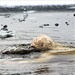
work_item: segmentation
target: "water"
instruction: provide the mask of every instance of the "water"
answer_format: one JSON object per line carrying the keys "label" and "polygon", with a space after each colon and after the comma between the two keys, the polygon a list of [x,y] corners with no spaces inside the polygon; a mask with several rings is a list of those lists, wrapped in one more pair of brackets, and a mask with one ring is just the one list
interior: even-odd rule
{"label": "water", "polygon": [[[7,13],[0,13],[2,16],[0,16],[0,25],[3,24],[3,25],[6,24],[8,25],[8,29],[12,31],[15,31],[15,36],[11,38],[4,39],[0,39],[0,49],[3,50],[4,50],[9,47],[7,46],[10,45],[12,46],[12,44],[18,44],[25,43],[23,44],[31,43],[33,38],[39,35],[40,34],[45,34],[52,38],[55,42],[57,42],[72,46],[74,46],[75,47],[75,17],[72,15],[75,14],[75,12],[35,12],[37,11],[33,12],[34,11],[30,12],[29,10],[28,15],[28,16],[25,21],[20,22],[19,19],[23,19],[23,15],[24,17],[25,13],[9,13],[10,15],[11,16],[7,17],[3,15],[2,14],[9,14]],[[28,55],[0,55],[0,73],[3,75],[19,74],[24,75],[75,75],[75,54],[71,55],[72,54],[68,55],[49,55],[47,54],[42,56],[42,52],[41,54],[37,53],[32,53]],[[44,24],[49,24],[49,26],[44,26]],[[55,26],[56,23],[58,23],[58,26]],[[68,25],[66,23],[67,21]],[[1,25],[0,27],[1,29]]]}
{"label": "water", "polygon": [[[8,25],[8,29],[16,32],[14,33],[16,34],[13,38],[7,39],[5,40],[18,40],[18,41],[22,40],[29,43],[30,41],[31,43],[32,39],[40,34],[45,34],[52,38],[53,39],[58,42],[66,43],[71,45],[71,43],[74,47],[75,43],[75,35],[74,31],[75,33],[75,29],[74,25],[75,23],[74,21],[75,17],[73,16],[74,12],[31,12],[33,13],[29,13],[27,19],[26,17],[26,21],[21,22],[20,23],[18,19],[24,18],[23,17],[24,13],[9,13],[12,15],[8,18],[3,17],[5,16],[0,16],[1,20],[0,18],[0,25],[2,24],[6,24]],[[42,25],[45,24],[49,24],[49,26],[44,26]],[[58,25],[60,26],[55,26],[56,23],[60,24]],[[68,26],[66,23],[64,22],[68,22]],[[44,27],[42,28],[38,26],[42,26]],[[1,40],[1,44],[2,42],[4,40]]]}

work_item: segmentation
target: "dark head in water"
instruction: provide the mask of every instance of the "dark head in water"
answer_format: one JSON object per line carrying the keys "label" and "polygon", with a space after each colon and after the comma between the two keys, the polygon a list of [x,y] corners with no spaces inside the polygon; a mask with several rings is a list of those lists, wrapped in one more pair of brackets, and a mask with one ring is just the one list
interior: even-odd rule
{"label": "dark head in water", "polygon": [[59,26],[58,22],[57,24],[56,22],[55,26]]}
{"label": "dark head in water", "polygon": [[7,25],[2,26],[5,28],[7,28]]}
{"label": "dark head in water", "polygon": [[6,25],[5,24],[1,30],[8,31],[7,27],[9,26]]}

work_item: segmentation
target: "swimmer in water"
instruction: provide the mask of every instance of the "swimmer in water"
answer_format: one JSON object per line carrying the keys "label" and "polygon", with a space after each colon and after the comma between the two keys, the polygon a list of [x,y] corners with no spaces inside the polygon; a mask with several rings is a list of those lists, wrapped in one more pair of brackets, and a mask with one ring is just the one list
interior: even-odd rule
{"label": "swimmer in water", "polygon": [[1,27],[1,30],[6,31],[8,31],[7,27],[9,26],[5,25],[4,25],[2,29]]}

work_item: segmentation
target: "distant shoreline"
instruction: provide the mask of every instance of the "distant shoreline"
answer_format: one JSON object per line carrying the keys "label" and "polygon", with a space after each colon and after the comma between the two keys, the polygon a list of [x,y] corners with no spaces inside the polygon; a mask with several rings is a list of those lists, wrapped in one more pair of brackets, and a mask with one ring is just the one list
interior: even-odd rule
{"label": "distant shoreline", "polygon": [[30,5],[26,6],[14,6],[10,7],[4,6],[0,6],[0,12],[17,12],[30,11],[34,10],[35,11],[75,11],[75,10],[74,6],[75,8],[75,4],[71,4],[69,5],[38,5],[34,6]]}

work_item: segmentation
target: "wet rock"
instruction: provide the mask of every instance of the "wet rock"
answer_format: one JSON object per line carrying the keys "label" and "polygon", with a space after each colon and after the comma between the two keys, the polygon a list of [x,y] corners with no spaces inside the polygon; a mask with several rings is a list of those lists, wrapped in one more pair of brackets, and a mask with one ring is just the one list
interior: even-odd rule
{"label": "wet rock", "polygon": [[57,24],[56,22],[55,26],[59,26],[58,22]]}

